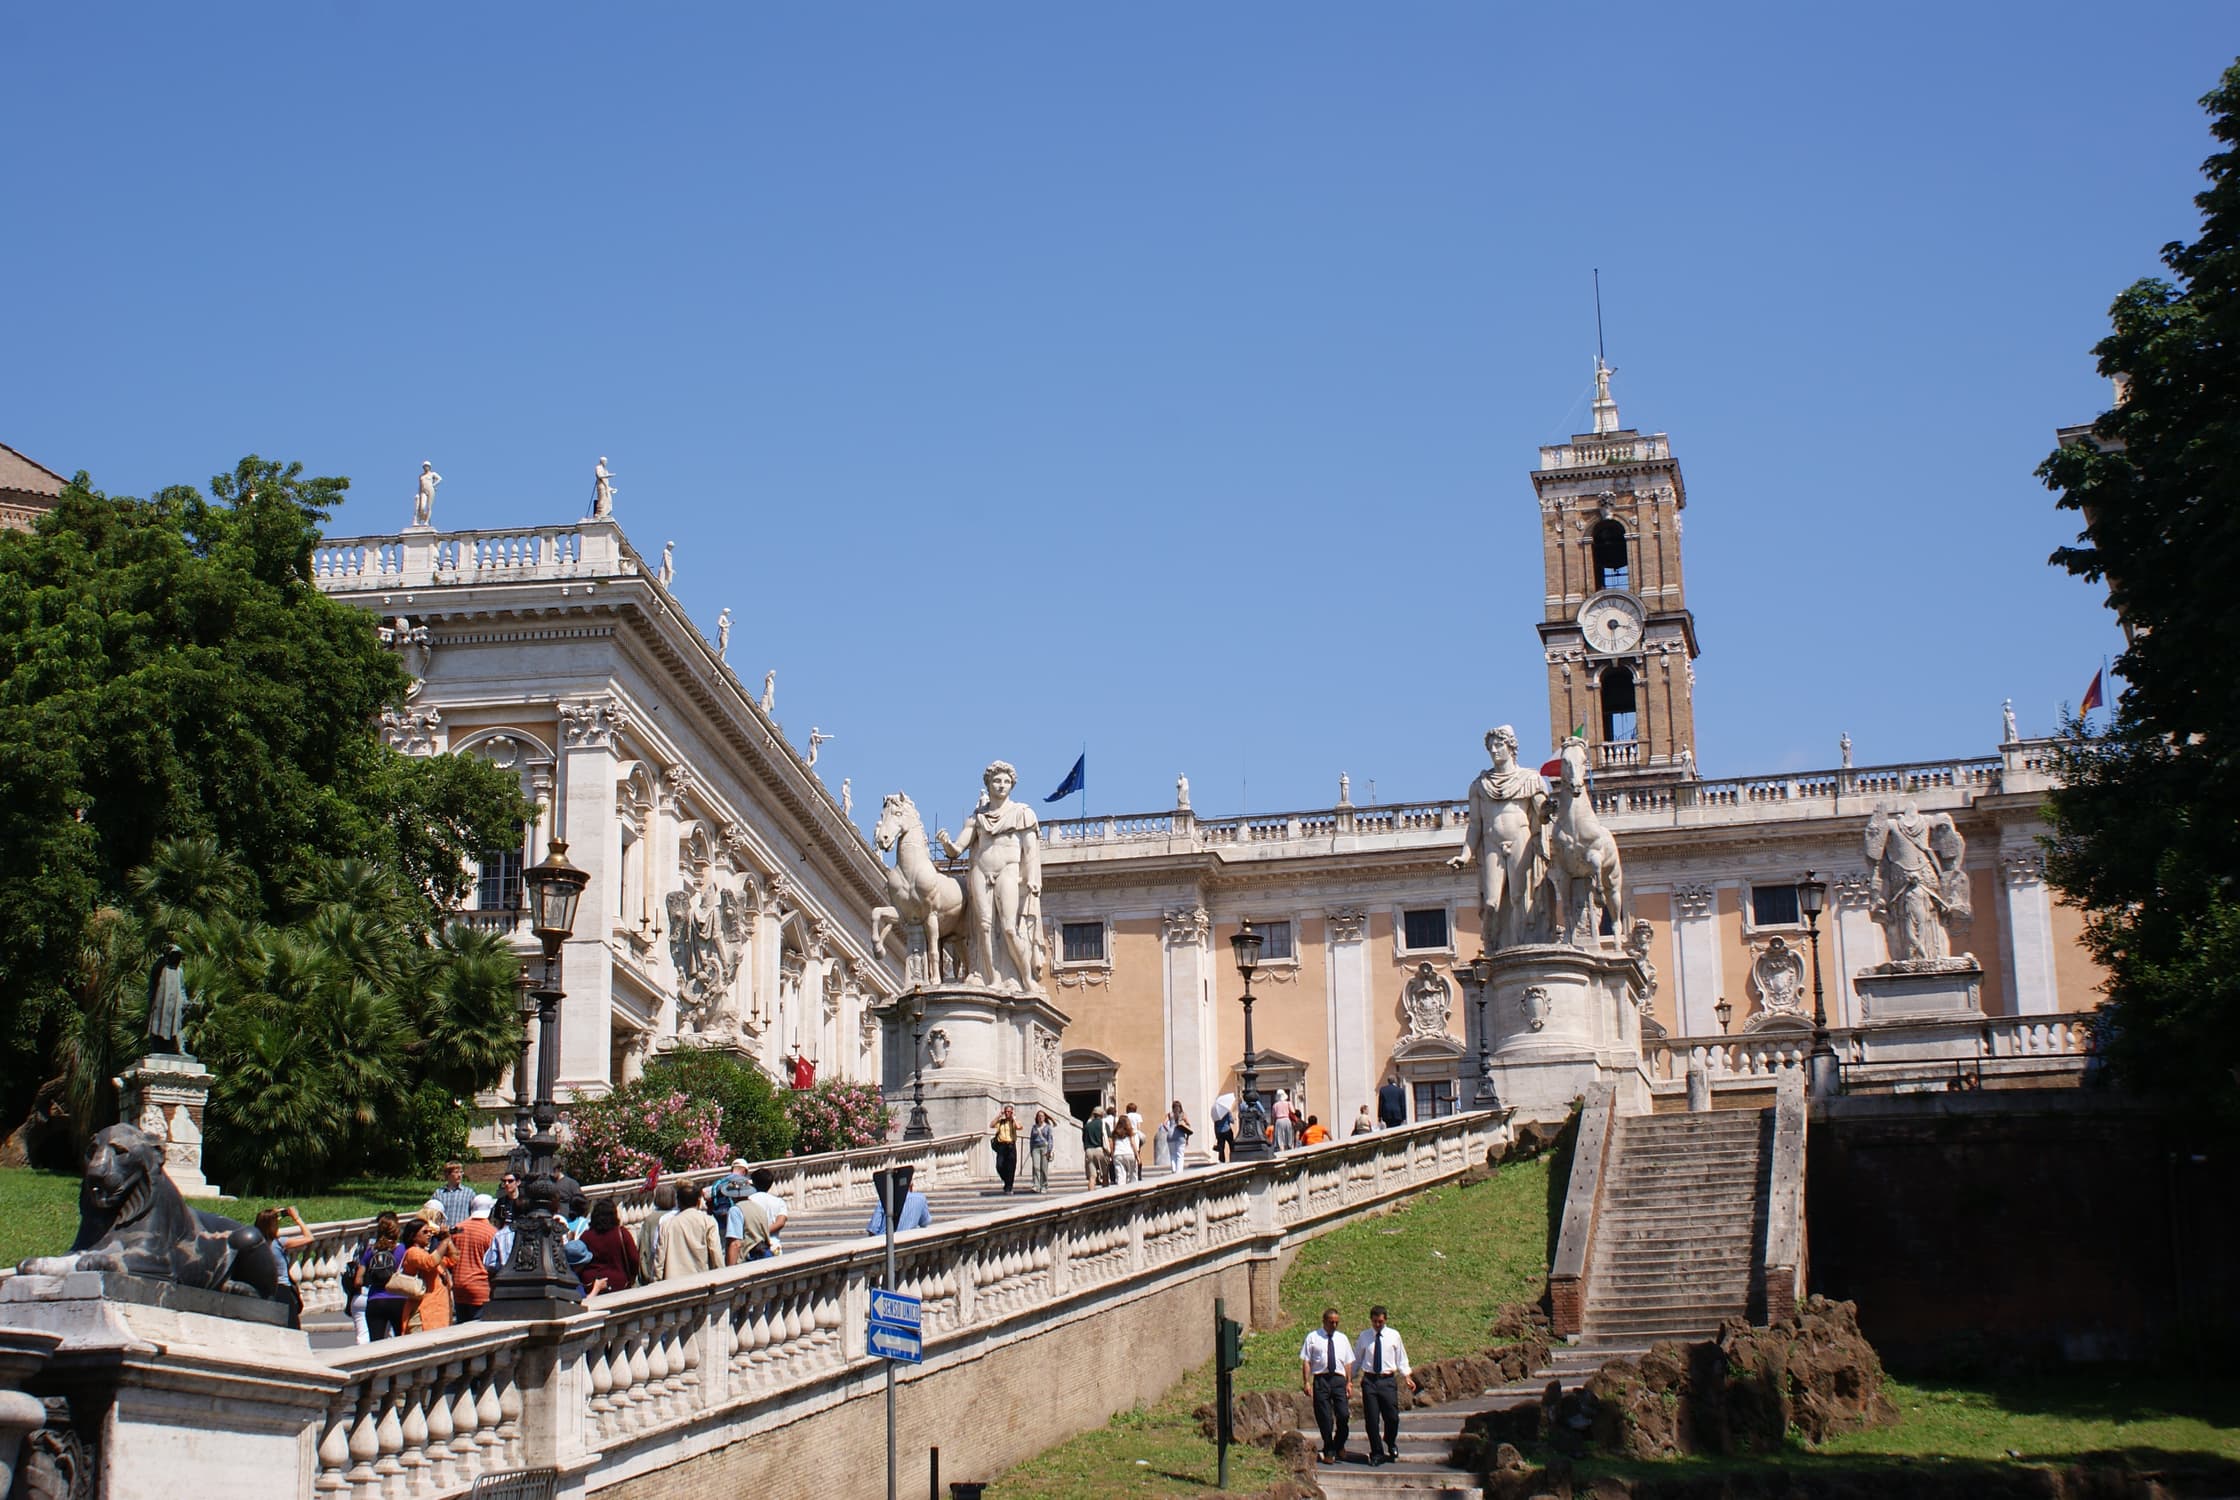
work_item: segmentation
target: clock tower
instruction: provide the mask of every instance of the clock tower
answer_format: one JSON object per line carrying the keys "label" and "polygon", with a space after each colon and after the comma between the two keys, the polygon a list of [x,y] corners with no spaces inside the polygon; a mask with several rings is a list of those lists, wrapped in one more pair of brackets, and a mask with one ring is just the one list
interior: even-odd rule
{"label": "clock tower", "polygon": [[1681,546],[1685,488],[1666,435],[1623,428],[1610,389],[1611,369],[1598,357],[1592,431],[1543,448],[1533,478],[1542,516],[1546,588],[1543,620],[1538,627],[1547,662],[1552,749],[1583,723],[1594,772],[1605,783],[1655,784],[1695,775],[1692,695],[1696,629],[1684,595]]}

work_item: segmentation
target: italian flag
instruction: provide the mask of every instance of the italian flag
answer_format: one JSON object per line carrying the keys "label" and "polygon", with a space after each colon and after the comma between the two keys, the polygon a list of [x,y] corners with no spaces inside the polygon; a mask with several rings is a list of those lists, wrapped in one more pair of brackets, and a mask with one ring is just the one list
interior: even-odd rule
{"label": "italian flag", "polygon": [[[1561,758],[1560,754],[1545,762],[1538,770],[1544,778],[1553,778],[1561,775]],[[1587,726],[1582,722],[1573,729],[1572,736],[1584,740]]]}

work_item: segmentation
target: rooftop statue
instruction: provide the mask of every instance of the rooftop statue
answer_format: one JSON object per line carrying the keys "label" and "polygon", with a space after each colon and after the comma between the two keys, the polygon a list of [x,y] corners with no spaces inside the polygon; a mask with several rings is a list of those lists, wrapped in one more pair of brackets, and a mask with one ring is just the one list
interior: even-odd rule
{"label": "rooftop statue", "polygon": [[593,519],[603,519],[611,517],[614,491],[611,472],[606,468],[607,460],[604,455],[598,459],[594,472],[594,491],[592,514]]}
{"label": "rooftop statue", "polygon": [[431,525],[432,505],[436,489],[443,477],[432,470],[432,462],[424,460],[417,483],[414,516],[414,526],[427,527]]}

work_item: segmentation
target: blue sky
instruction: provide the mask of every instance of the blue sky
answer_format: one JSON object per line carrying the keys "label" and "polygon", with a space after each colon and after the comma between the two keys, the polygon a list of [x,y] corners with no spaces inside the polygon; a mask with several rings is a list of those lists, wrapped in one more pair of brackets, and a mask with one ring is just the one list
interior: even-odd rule
{"label": "blue sky", "polygon": [[437,523],[497,527],[580,515],[597,455],[617,472],[619,517],[643,551],[679,541],[679,593],[705,628],[734,608],[733,664],[753,682],[774,665],[788,733],[834,732],[819,769],[961,813],[988,758],[1012,758],[1038,796],[1088,747],[1091,810],[1165,807],[1183,770],[1203,812],[1328,805],[1345,770],[1360,801],[1457,795],[1492,721],[1544,736],[1534,450],[1584,424],[1595,343],[1589,269],[1602,268],[1610,360],[1628,425],[1669,432],[1689,483],[1687,582],[1699,629],[1698,762],[1709,775],[1828,765],[1847,730],[1862,764],[1989,751],[2003,696],[2041,730],[2121,642],[2095,591],[2044,566],[2076,527],[2031,476],[2055,430],[2105,405],[2088,353],[2115,293],[2195,228],[2205,93],[2240,47],[2240,14],[2227,4],[1968,6],[1317,4],[393,7],[19,7],[0,119],[12,204],[0,275],[10,290],[0,440],[121,494],[207,477],[250,450],[355,479],[338,534],[399,527],[423,456],[444,473]]}

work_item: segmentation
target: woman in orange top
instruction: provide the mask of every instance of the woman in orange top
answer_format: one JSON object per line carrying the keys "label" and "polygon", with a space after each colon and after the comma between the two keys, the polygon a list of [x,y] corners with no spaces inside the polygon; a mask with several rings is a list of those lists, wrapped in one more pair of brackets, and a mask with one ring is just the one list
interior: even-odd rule
{"label": "woman in orange top", "polygon": [[451,1259],[450,1232],[426,1220],[417,1218],[404,1221],[406,1246],[401,1265],[403,1271],[418,1278],[425,1288],[411,1316],[423,1332],[450,1326],[452,1306],[448,1270]]}

